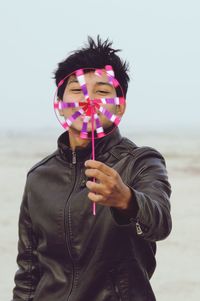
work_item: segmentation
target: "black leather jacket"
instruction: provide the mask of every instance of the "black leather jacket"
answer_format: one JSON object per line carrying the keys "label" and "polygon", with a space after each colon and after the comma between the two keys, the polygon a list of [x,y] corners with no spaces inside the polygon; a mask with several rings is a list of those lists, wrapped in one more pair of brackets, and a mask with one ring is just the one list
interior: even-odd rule
{"label": "black leather jacket", "polygon": [[155,270],[155,257],[156,245],[155,241],[163,239],[171,232],[171,223],[169,199],[171,192],[163,157],[157,150],[147,147],[139,147],[127,139],[121,137],[118,128],[113,133],[95,142],[96,159],[117,170],[125,184],[131,188],[136,209],[131,216],[125,215],[114,208],[97,205],[97,214],[93,217],[92,210],[92,202],[87,198],[88,190],[85,185],[87,180],[84,171],[84,162],[91,157],[91,149],[90,145],[83,149],[77,149],[75,154],[68,146],[68,132],[64,133],[58,138],[58,150],[37,164],[29,171],[19,217],[19,237],[17,261],[19,268],[15,276],[16,285],[13,291],[13,301],[113,301],[122,300],[151,301],[155,299],[149,280]]}

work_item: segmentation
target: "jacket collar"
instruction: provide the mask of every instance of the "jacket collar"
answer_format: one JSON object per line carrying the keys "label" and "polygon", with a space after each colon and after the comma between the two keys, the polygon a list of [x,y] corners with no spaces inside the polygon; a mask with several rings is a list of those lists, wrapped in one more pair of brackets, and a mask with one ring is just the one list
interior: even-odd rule
{"label": "jacket collar", "polygon": [[[58,150],[60,155],[62,159],[70,163],[83,162],[88,159],[92,158],[92,145],[91,141],[85,148],[77,147],[74,152],[70,147],[69,140],[69,133],[66,131],[60,135],[57,142],[58,144]],[[120,142],[122,138],[120,134],[119,130],[117,127],[113,129],[111,133],[102,138],[96,139],[95,140],[95,157],[97,160],[99,156],[107,152],[114,146]]]}

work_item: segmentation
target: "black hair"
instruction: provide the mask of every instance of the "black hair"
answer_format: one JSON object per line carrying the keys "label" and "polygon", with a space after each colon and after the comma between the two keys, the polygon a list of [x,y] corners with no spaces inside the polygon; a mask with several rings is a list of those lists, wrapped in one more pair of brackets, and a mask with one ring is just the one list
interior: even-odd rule
{"label": "black hair", "polygon": [[[88,36],[88,43],[84,47],[79,50],[73,51],[71,55],[67,57],[64,61],[60,62],[57,69],[54,73],[54,78],[56,82],[56,85],[68,75],[79,69],[86,68],[96,69],[97,68],[102,69],[107,65],[111,65],[115,73],[115,77],[119,82],[125,97],[127,92],[129,79],[128,73],[128,64],[126,61],[122,61],[120,57],[116,53],[122,50],[118,49],[114,49],[111,47],[113,43],[107,39],[103,43],[101,39],[98,34],[96,43],[94,39]],[[57,96],[62,99],[67,82],[67,79],[60,87],[58,90]],[[122,96],[121,89],[118,87],[116,90],[118,96]]]}

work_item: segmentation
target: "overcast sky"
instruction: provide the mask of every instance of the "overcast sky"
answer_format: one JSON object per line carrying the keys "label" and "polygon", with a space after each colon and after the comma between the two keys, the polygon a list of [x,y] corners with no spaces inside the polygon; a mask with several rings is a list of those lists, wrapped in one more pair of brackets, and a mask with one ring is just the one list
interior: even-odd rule
{"label": "overcast sky", "polygon": [[127,97],[127,110],[122,123],[122,127],[136,128],[187,128],[196,127],[200,129],[200,32],[200,1],[170,0],[166,1],[158,0],[103,0],[99,1],[91,0],[80,1],[54,0],[27,0],[7,1],[0,0],[0,24],[1,54],[0,58],[1,96],[1,114],[0,123],[1,129],[8,128],[40,128],[45,127],[56,128],[60,127],[55,117],[53,109],[53,95],[55,88],[52,78],[52,73],[59,61],[64,59],[69,52],[82,46],[88,35],[95,37],[98,33],[104,39],[108,37],[114,42],[113,47],[122,49],[121,57],[130,63],[130,72],[131,80]]}

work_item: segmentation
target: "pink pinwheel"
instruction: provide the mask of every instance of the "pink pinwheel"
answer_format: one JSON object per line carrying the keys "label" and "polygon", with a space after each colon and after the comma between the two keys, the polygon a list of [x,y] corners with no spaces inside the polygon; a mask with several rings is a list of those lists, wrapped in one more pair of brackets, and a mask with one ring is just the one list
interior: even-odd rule
{"label": "pink pinwheel", "polygon": [[[118,126],[121,119],[121,115],[120,117],[113,113],[108,110],[104,105],[125,105],[125,98],[122,96],[118,97],[106,98],[90,99],[85,79],[84,70],[87,71],[87,69],[79,69],[72,74],[75,75],[78,82],[80,86],[84,98],[80,100],[82,101],[65,102],[57,99],[58,90],[64,83],[71,74],[67,76],[59,82],[55,95],[54,100],[54,109],[57,117],[62,126],[67,130],[71,127],[78,117],[82,116],[82,128],[80,132],[80,137],[83,139],[91,139],[92,143],[92,159],[95,160],[95,138],[101,138],[110,133],[110,132],[106,131],[106,134],[100,120],[99,116],[102,115],[106,117],[114,126]],[[115,88],[120,87],[121,91],[120,95],[123,95],[123,92],[117,80],[114,76],[114,72],[111,66],[107,65],[104,70],[105,70],[107,77],[109,85],[110,84]],[[63,116],[64,120],[60,120],[61,118],[59,111],[66,109],[73,109],[77,109],[67,118]],[[94,74],[101,78],[103,73],[103,69],[95,69]],[[93,213],[95,216],[96,212],[95,203],[93,203]],[[89,132],[88,127],[89,122],[91,122],[91,129]],[[92,180],[95,181],[95,179]]]}

